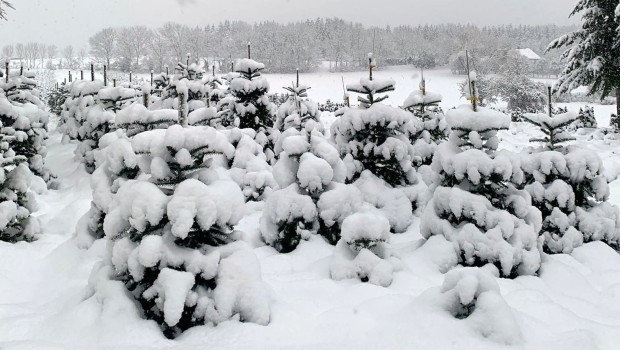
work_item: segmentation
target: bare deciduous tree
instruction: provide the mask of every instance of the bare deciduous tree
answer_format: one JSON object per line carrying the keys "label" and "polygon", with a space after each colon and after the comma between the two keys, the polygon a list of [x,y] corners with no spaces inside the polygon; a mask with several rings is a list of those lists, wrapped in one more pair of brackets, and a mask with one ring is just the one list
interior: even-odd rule
{"label": "bare deciduous tree", "polygon": [[89,39],[90,53],[97,59],[109,67],[114,54],[117,43],[117,33],[115,29],[111,28],[107,28],[100,31],[93,36]]}
{"label": "bare deciduous tree", "polygon": [[56,45],[48,45],[47,47],[48,67],[53,67],[53,62],[56,58],[58,53],[58,49],[57,49]]}
{"label": "bare deciduous tree", "polygon": [[66,61],[66,68],[73,68],[74,58],[74,50],[73,46],[69,45],[70,46],[66,46],[63,50],[63,56]]}

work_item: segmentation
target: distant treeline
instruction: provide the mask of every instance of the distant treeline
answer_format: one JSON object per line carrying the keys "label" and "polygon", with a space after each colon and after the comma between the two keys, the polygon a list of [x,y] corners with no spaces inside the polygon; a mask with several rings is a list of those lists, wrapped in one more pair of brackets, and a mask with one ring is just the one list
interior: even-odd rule
{"label": "distant treeline", "polygon": [[[168,23],[156,29],[139,26],[103,29],[90,38],[90,56],[100,64],[124,71],[163,71],[165,65],[175,66],[177,62],[185,62],[189,53],[191,62],[207,60],[209,65],[214,63],[226,70],[234,59],[247,56],[247,43],[252,42],[252,58],[264,62],[269,72],[292,72],[297,68],[306,71],[316,70],[322,62],[332,71],[359,69],[366,66],[368,52],[372,51],[374,38],[374,51],[379,65],[411,64],[418,67],[431,68],[438,65],[452,65],[453,71],[460,71],[461,59],[464,50],[469,50],[478,69],[491,73],[498,70],[510,50],[518,48],[530,48],[545,58],[537,66],[538,73],[545,74],[556,73],[560,68],[558,51],[545,54],[545,48],[551,40],[574,29],[555,25],[517,26],[508,25],[484,27],[451,24],[418,26],[372,27],[335,18],[318,19],[284,24],[273,22],[262,22],[254,24],[238,21],[224,21],[217,25],[193,27],[177,23]],[[73,68],[84,63],[85,52],[81,52],[76,59],[73,49],[66,48],[62,50],[51,49],[54,54],[61,52],[61,59],[50,61]],[[36,63],[36,58],[53,55],[22,53],[19,57],[28,57]],[[43,49],[51,46],[38,45]]]}

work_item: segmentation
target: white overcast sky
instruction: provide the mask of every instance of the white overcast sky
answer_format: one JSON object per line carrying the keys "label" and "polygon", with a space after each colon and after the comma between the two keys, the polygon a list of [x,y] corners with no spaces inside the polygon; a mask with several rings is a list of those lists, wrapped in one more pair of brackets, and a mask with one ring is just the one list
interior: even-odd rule
{"label": "white overcast sky", "polygon": [[11,0],[17,10],[8,12],[9,22],[0,22],[0,44],[35,41],[56,44],[60,46],[70,45],[87,48],[87,38],[104,27],[140,24],[154,27],[170,21],[196,25],[215,24],[226,19],[253,22],[265,20],[284,22],[322,17],[340,17],[348,21],[360,22],[369,25],[431,24],[446,23],[469,23],[481,25],[516,24],[569,24],[578,22],[576,18],[569,20],[568,15],[578,0]]}

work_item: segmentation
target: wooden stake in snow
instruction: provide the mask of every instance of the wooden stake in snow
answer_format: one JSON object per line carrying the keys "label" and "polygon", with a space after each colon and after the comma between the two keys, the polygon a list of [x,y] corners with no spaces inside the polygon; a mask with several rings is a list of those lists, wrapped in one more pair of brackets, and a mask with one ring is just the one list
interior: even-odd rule
{"label": "wooden stake in snow", "polygon": [[165,68],[166,72],[166,76],[170,75],[169,74],[169,67],[166,63]]}
{"label": "wooden stake in snow", "polygon": [[184,127],[188,127],[187,112],[187,96],[185,92],[181,91],[182,92],[178,92],[178,114],[179,124]]}
{"label": "wooden stake in snow", "polygon": [[548,113],[549,117],[552,117],[552,88],[551,86],[547,86],[548,107]]}
{"label": "wooden stake in snow", "polygon": [[131,84],[132,80],[132,71],[130,71],[129,74],[129,81]]}
{"label": "wooden stake in snow", "polygon": [[344,95],[343,96],[344,103],[345,103],[347,107],[350,107],[350,103],[349,94],[346,90],[345,84],[344,82],[344,78],[345,77],[341,76],[343,91]]}
{"label": "wooden stake in snow", "polygon": [[22,64],[20,67],[20,76],[23,76],[23,68],[24,68]]}
{"label": "wooden stake in snow", "polygon": [[68,73],[68,80],[70,84],[72,81],[72,75],[70,70]]}
{"label": "wooden stake in snow", "polygon": [[[468,78],[468,82],[470,93],[470,97],[467,99],[471,101],[473,110],[475,113],[477,110],[477,100],[475,86],[475,79],[472,79],[472,73],[470,70],[468,51],[467,50],[465,51],[466,55],[466,66]],[[473,75],[475,76],[475,72]]]}
{"label": "wooden stake in snow", "polygon": [[7,60],[5,62],[5,83],[8,83],[9,81],[9,60],[7,57]]}
{"label": "wooden stake in snow", "polygon": [[212,76],[215,77],[215,64],[213,64],[212,67]]}
{"label": "wooden stake in snow", "polygon": [[113,79],[113,87],[116,87],[117,83],[116,84],[116,79]]}
{"label": "wooden stake in snow", "polygon": [[151,70],[150,75],[150,83],[151,87],[153,85],[154,77],[154,70]]}
{"label": "wooden stake in snow", "polygon": [[248,59],[251,59],[251,44],[249,41],[247,45],[248,53]]}
{"label": "wooden stake in snow", "polygon": [[83,70],[80,70],[80,80],[84,80],[84,77]]}
{"label": "wooden stake in snow", "polygon": [[187,53],[187,57],[186,62],[187,69],[189,69],[189,61],[191,54],[189,53]]}
{"label": "wooden stake in snow", "polygon": [[143,92],[143,104],[148,110],[150,98],[150,86],[149,89],[145,89]]}
{"label": "wooden stake in snow", "polygon": [[105,64],[103,67],[103,72],[104,86],[107,86],[107,67]]}
{"label": "wooden stake in snow", "polygon": [[91,81],[95,81],[95,77],[94,64],[91,63]]}

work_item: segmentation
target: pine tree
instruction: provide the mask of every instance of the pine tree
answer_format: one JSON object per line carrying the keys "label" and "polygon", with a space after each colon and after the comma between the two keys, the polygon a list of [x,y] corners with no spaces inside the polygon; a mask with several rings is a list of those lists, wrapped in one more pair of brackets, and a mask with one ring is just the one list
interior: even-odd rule
{"label": "pine tree", "polygon": [[560,77],[557,89],[561,92],[566,92],[583,85],[590,86],[589,94],[601,93],[601,99],[615,92],[618,101],[616,114],[620,116],[620,61],[616,58],[620,57],[620,10],[619,12],[620,0],[580,0],[576,5],[570,16],[582,13],[582,25],[580,29],[565,35],[551,42],[546,51],[566,47],[562,55],[567,64]]}

